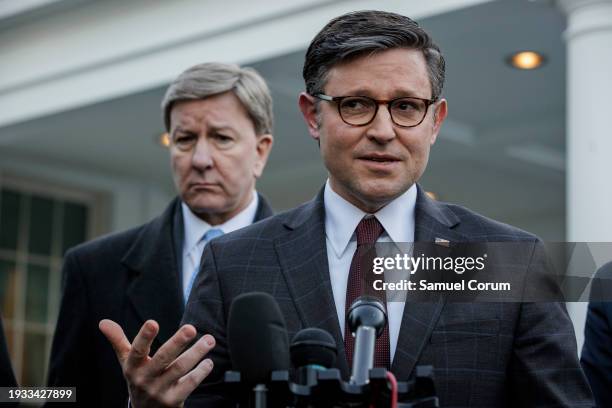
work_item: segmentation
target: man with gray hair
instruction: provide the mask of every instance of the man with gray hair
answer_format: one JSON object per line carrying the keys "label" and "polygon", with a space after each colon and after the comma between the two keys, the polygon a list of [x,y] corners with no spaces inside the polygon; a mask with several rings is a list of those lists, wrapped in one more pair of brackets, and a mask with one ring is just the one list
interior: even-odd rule
{"label": "man with gray hair", "polygon": [[255,191],[256,179],[261,176],[273,143],[272,129],[273,121],[271,95],[265,82],[255,70],[230,64],[208,63],[188,68],[171,83],[162,102],[163,120],[170,139],[170,163],[178,197],[172,201],[163,214],[142,226],[95,240],[72,249],[66,254],[63,272],[63,291],[60,312],[53,343],[48,380],[50,386],[75,386],[79,405],[107,407],[126,406],[128,394],[121,367],[111,346],[98,329],[99,320],[110,319],[123,330],[128,339],[133,339],[145,321],[152,320],[160,327],[156,342],[150,346],[153,354],[178,329],[186,301],[198,273],[202,251],[211,239],[244,227],[271,215],[272,211],[265,199]]}

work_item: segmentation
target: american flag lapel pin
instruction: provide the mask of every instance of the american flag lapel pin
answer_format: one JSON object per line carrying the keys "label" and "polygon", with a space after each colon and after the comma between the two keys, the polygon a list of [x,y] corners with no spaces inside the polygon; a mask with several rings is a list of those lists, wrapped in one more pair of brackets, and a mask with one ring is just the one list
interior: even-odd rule
{"label": "american flag lapel pin", "polygon": [[450,245],[450,241],[442,238],[436,237],[435,240],[435,244],[438,245],[443,246],[448,248]]}

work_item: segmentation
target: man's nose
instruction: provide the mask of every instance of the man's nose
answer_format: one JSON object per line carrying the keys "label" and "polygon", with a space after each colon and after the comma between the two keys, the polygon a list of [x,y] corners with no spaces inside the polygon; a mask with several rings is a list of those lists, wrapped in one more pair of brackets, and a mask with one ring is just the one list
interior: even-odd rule
{"label": "man's nose", "polygon": [[368,125],[367,134],[366,132],[367,137],[379,143],[387,143],[396,137],[396,134],[393,122],[389,111],[386,105],[379,105],[379,108],[372,122]]}
{"label": "man's nose", "polygon": [[194,148],[192,158],[192,163],[193,167],[203,170],[213,167],[214,163],[212,150],[210,144],[205,136],[200,136]]}

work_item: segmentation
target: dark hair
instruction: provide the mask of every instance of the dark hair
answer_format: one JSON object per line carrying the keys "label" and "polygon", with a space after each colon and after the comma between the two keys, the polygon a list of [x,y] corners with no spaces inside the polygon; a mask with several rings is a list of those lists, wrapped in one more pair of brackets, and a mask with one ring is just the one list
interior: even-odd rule
{"label": "dark hair", "polygon": [[441,96],[445,74],[445,62],[439,47],[434,43],[429,35],[413,20],[405,16],[389,12],[368,10],[351,12],[332,19],[313,39],[306,53],[303,72],[307,92],[312,95],[323,92],[328,73],[333,66],[341,62],[345,62],[364,55],[395,48],[405,48],[421,50],[425,58],[431,87],[432,99],[436,100]]}

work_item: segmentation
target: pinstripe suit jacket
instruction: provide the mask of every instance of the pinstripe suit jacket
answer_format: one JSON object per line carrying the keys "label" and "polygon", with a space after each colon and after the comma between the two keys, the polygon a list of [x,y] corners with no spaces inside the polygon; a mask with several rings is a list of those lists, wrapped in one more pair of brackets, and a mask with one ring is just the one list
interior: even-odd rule
{"label": "pinstripe suit jacket", "polygon": [[[442,406],[463,407],[592,406],[590,391],[578,362],[573,328],[564,306],[558,303],[452,303],[441,300],[437,302],[406,303],[392,369],[399,381],[408,379],[417,365],[434,365],[436,386]],[[320,327],[335,336],[338,349],[337,367],[345,377],[349,377],[349,368],[344,357],[344,347],[332,293],[327,261],[323,196],[322,191],[314,200],[294,209],[213,241],[207,247],[202,259],[203,270],[188,303],[182,322],[194,324],[200,334],[211,333],[218,342],[211,355],[215,365],[213,372],[187,401],[188,406],[226,406],[227,402],[214,385],[231,366],[226,335],[226,323],[231,302],[238,294],[254,291],[268,292],[275,297],[284,316],[290,337],[305,327]],[[479,242],[524,241],[535,245],[538,238],[515,228],[493,221],[458,206],[431,201],[419,187],[416,208],[415,242],[432,242],[438,237],[454,242]]]}

